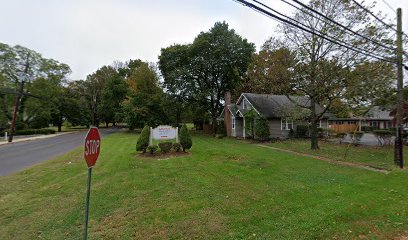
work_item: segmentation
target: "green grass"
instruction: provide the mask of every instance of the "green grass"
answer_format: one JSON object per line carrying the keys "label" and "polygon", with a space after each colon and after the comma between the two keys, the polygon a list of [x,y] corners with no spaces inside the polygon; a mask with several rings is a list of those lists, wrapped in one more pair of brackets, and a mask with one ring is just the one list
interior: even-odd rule
{"label": "green grass", "polygon": [[[193,135],[193,147],[189,156],[164,160],[155,160],[136,157],[134,149],[137,136],[133,134],[119,133],[103,139],[102,152],[93,172],[90,214],[90,239],[209,239],[350,239],[364,237],[371,239],[390,239],[408,230],[408,205],[407,172],[395,169],[389,174],[377,173],[366,170],[341,166],[264,148],[230,139],[217,139],[205,136]],[[67,154],[14,175],[0,178],[0,235],[2,239],[78,239],[82,238],[87,172],[81,148]]]}
{"label": "green grass", "polygon": [[[274,142],[269,145],[274,147],[296,151],[297,152],[310,154],[327,157],[335,160],[359,163],[379,168],[390,169],[394,169],[394,151],[393,146],[385,146],[381,147],[369,146],[355,146],[347,144],[339,144],[319,141],[320,150],[310,150],[310,140],[306,139],[293,139],[291,140],[285,140]],[[405,154],[405,161],[408,160],[407,156]]]}

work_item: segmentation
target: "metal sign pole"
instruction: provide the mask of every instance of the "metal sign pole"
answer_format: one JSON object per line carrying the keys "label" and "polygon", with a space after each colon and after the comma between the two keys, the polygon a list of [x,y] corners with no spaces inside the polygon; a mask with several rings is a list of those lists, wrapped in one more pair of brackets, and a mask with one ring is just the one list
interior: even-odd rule
{"label": "metal sign pole", "polygon": [[87,240],[88,221],[89,211],[90,193],[91,187],[91,183],[92,167],[88,168],[88,183],[87,194],[86,201],[85,218],[85,226],[84,235],[84,239]]}

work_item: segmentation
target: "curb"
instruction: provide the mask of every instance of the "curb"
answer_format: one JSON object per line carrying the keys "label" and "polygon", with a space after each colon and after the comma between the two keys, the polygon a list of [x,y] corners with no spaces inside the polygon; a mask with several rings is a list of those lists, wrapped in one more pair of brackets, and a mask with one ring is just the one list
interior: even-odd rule
{"label": "curb", "polygon": [[5,141],[6,142],[0,142],[0,146],[5,145],[17,143],[21,142],[32,141],[41,139],[45,139],[59,136],[69,134],[71,134],[79,131],[73,131],[71,132],[66,132],[53,134],[47,135],[42,135],[34,137],[24,138],[16,140],[10,143]]}

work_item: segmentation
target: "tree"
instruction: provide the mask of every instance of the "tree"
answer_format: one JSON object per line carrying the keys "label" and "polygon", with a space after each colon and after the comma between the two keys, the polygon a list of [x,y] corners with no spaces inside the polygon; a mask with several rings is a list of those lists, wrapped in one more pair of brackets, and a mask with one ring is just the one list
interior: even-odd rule
{"label": "tree", "polygon": [[[46,59],[41,56],[41,54],[27,48],[17,45],[13,47],[9,46],[6,44],[0,43],[0,75],[16,89],[9,89],[9,93],[15,94],[15,98],[13,112],[11,119],[9,142],[13,140],[14,131],[15,131],[18,119],[22,122],[25,109],[25,104],[28,98],[34,96],[24,91],[29,84],[30,85],[32,81],[38,78],[43,78],[53,82],[56,84],[60,83],[63,78],[70,73],[70,69],[68,65],[60,63],[52,59]],[[3,104],[4,102],[4,96],[3,98]]]}
{"label": "tree", "polygon": [[261,142],[268,140],[270,136],[270,132],[267,119],[263,117],[259,117],[255,122],[255,135]]}
{"label": "tree", "polygon": [[136,127],[141,127],[147,124],[153,127],[163,123],[167,123],[166,115],[162,107],[163,93],[162,89],[158,86],[158,76],[153,67],[146,63],[144,63],[138,68],[137,68],[127,80],[130,95],[123,103],[125,118],[129,128],[133,129]]}
{"label": "tree", "polygon": [[[288,24],[280,25],[282,35],[277,45],[287,49],[294,58],[293,65],[287,69],[292,75],[284,81],[278,78],[271,78],[271,84],[276,86],[279,90],[287,95],[305,95],[309,97],[311,104],[306,107],[310,110],[309,120],[311,125],[311,149],[318,149],[318,124],[319,120],[331,105],[335,99],[342,98],[347,89],[350,73],[356,65],[369,60],[366,56],[340,46],[329,41],[318,35],[305,32]],[[321,1],[317,0],[311,0],[308,6],[331,19],[378,42],[388,45],[392,43],[388,30],[382,27],[377,26],[375,22],[370,20],[370,15],[366,12],[353,5],[350,1],[336,0]],[[315,33],[322,33],[332,36],[338,41],[343,41],[349,43],[355,47],[363,48],[368,52],[374,51],[378,54],[386,55],[390,53],[388,49],[382,48],[372,42],[362,38],[345,30],[341,27],[333,24],[308,9],[304,8],[295,13],[293,18],[304,26],[310,29]],[[317,104],[324,108],[318,112]],[[372,10],[373,5],[366,7]]]}
{"label": "tree", "polygon": [[101,119],[100,115],[103,110],[99,107],[102,100],[102,93],[108,81],[114,77],[117,73],[113,67],[109,66],[103,66],[94,73],[88,75],[86,80],[83,86],[84,88],[83,94],[86,98],[90,112],[91,124],[95,126],[99,126]]}
{"label": "tree", "polygon": [[137,141],[136,147],[136,151],[141,151],[144,153],[145,153],[147,148],[149,145],[150,131],[150,127],[147,125],[145,125]]}
{"label": "tree", "polygon": [[190,149],[192,146],[192,140],[186,125],[184,123],[182,127],[180,130],[180,143],[185,153],[186,149]]}
{"label": "tree", "polygon": [[240,83],[245,75],[251,56],[255,49],[254,44],[248,42],[229,28],[227,23],[222,23],[218,22],[207,32],[201,32],[194,40],[192,44],[180,45],[178,44],[162,49],[159,58],[159,67],[164,78],[164,87],[173,94],[179,95],[192,102],[196,102],[209,112],[213,125],[213,132],[216,133],[216,119],[221,111],[225,92],[229,91],[233,92]]}
{"label": "tree", "polygon": [[128,88],[123,78],[119,74],[115,74],[113,77],[108,80],[105,87],[102,91],[101,102],[98,108],[98,112],[100,116],[101,120],[102,120],[106,123],[106,127],[108,127],[109,123],[112,122],[114,126],[117,121],[121,121],[123,117],[122,118],[123,112],[121,104],[125,98],[127,94]]}

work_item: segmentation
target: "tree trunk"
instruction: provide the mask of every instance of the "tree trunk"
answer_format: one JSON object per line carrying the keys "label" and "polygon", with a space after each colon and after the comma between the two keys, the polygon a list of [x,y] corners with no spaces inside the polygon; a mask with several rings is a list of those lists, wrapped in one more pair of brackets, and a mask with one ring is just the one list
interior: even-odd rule
{"label": "tree trunk", "polygon": [[58,124],[58,132],[61,132],[62,130],[62,124],[60,121]]}
{"label": "tree trunk", "polygon": [[109,122],[105,122],[106,128],[110,127],[109,126]]}
{"label": "tree trunk", "polygon": [[316,111],[316,107],[315,102],[313,98],[311,98],[311,120],[310,118],[311,124],[311,148],[312,150],[316,150],[319,149],[318,140],[318,135],[317,120],[318,122]]}

